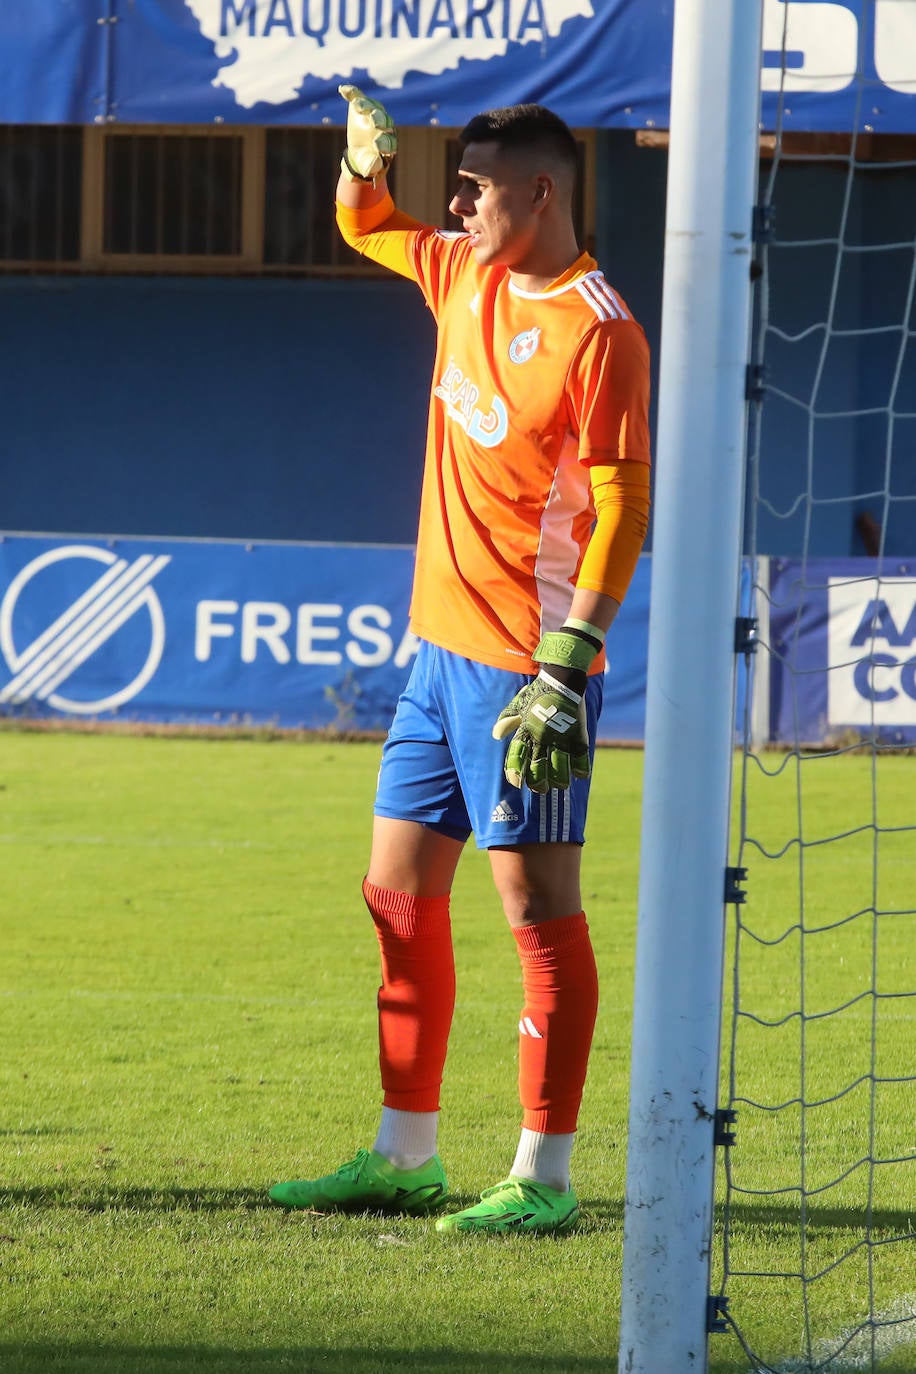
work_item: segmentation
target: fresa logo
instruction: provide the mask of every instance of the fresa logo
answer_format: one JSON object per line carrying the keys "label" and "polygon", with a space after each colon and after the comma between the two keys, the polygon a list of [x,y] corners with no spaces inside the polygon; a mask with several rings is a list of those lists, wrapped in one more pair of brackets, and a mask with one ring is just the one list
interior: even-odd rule
{"label": "fresa logo", "polygon": [[137,719],[263,719],[316,729],[340,717],[347,691],[360,700],[347,718],[378,729],[391,714],[419,645],[407,624],[413,553],[407,547],[198,544],[113,538],[93,543],[55,543],[26,536],[0,537],[0,711],[41,715],[53,711],[95,718],[128,710]]}
{"label": "fresa logo", "polygon": [[144,553],[130,559],[98,545],[64,544],[33,557],[11,580],[0,601],[0,654],[11,676],[0,689],[0,707],[43,704],[76,715],[94,715],[116,709],[135,698],[154,676],[162,659],[166,638],[163,610],[152,583],[171,562],[171,556]]}
{"label": "fresa logo", "polygon": [[405,667],[416,654],[418,641],[409,630],[396,642],[388,632],[393,620],[390,612],[382,605],[367,604],[354,607],[345,615],[343,605],[327,603],[307,603],[291,608],[282,602],[203,599],[196,603],[194,653],[197,662],[207,662],[221,653],[240,659],[243,664],[254,664],[259,658],[271,658],[280,665],[289,664],[336,666],[346,662],[358,667],[373,667],[392,661],[397,668]]}

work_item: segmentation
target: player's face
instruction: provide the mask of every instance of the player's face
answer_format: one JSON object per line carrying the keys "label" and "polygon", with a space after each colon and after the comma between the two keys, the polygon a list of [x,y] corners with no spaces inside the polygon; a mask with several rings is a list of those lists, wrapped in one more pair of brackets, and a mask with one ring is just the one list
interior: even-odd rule
{"label": "player's face", "polygon": [[501,153],[496,143],[467,144],[458,172],[458,188],[449,206],[450,212],[462,220],[465,231],[469,233],[476,260],[482,265],[499,265],[522,270],[535,238],[539,220],[535,207],[538,199],[538,177],[528,174],[517,162]]}

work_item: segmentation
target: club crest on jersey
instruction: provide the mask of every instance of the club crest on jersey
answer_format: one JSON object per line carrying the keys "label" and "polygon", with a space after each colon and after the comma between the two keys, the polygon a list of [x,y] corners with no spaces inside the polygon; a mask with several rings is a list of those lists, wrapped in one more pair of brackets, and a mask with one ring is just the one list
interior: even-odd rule
{"label": "club crest on jersey", "polygon": [[520,364],[528,362],[538,349],[540,334],[540,328],[535,327],[517,334],[510,343],[508,351],[510,359],[513,363]]}

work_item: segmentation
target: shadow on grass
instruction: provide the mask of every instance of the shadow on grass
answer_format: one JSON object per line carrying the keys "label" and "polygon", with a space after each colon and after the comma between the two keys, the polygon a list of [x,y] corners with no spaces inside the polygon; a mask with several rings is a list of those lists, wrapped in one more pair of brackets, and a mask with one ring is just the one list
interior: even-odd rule
{"label": "shadow on grass", "polygon": [[33,1127],[0,1128],[0,1137],[7,1138],[35,1138],[86,1135],[86,1131],[80,1128],[70,1127],[56,1127],[48,1125],[38,1125]]}
{"label": "shadow on grass", "polygon": [[[23,1206],[41,1210],[72,1210],[89,1213],[116,1210],[164,1213],[173,1212],[209,1213],[247,1211],[262,1211],[295,1217],[296,1211],[284,1213],[267,1198],[267,1188],[220,1189],[214,1188],[97,1187],[92,1189],[50,1184],[46,1186],[0,1190],[0,1206]],[[623,1205],[621,1199],[581,1198],[582,1226],[599,1229],[622,1225]],[[450,1196],[444,1210],[455,1211],[479,1202],[479,1194],[455,1194]]]}
{"label": "shadow on grass", "polygon": [[311,1347],[289,1347],[264,1350],[238,1350],[188,1346],[141,1346],[108,1347],[88,1343],[68,1345],[49,1343],[25,1345],[0,1343],[0,1365],[6,1374],[36,1374],[40,1371],[65,1370],[70,1374],[200,1374],[217,1371],[221,1374],[268,1374],[281,1370],[295,1370],[297,1374],[379,1374],[400,1369],[416,1374],[440,1372],[462,1374],[590,1374],[594,1371],[611,1374],[617,1363],[610,1350],[604,1357],[490,1351],[421,1349],[411,1350],[350,1348],[333,1351]]}
{"label": "shadow on grass", "polygon": [[169,1188],[139,1187],[107,1187],[83,1190],[53,1185],[0,1191],[0,1205],[20,1205],[49,1210],[106,1211],[114,1209],[157,1212],[188,1211],[202,1213],[245,1210],[278,1210],[267,1200],[266,1189]]}
{"label": "shadow on grass", "polygon": [[[913,1210],[875,1209],[870,1217],[863,1208],[823,1207],[812,1205],[809,1199],[806,1211],[806,1231],[829,1230],[833,1231],[854,1230],[860,1233],[870,1225],[872,1231],[890,1231],[912,1236],[916,1235]],[[765,1231],[797,1229],[800,1223],[800,1203],[788,1204],[781,1202],[777,1204],[733,1202],[730,1209],[731,1223]]]}
{"label": "shadow on grass", "polygon": [[[19,1205],[48,1210],[73,1210],[91,1213],[118,1209],[159,1213],[178,1212],[203,1213],[263,1211],[295,1218],[299,1212],[284,1212],[268,1200],[267,1185],[257,1188],[96,1187],[90,1190],[51,1184],[39,1187],[0,1190],[0,1206]],[[913,1212],[905,1209],[876,1209],[869,1218],[863,1209],[818,1207],[807,1205],[806,1231],[864,1231],[870,1222],[871,1231],[884,1231],[915,1236]],[[730,1210],[731,1224],[772,1231],[799,1227],[800,1211],[798,1204],[734,1203]],[[621,1198],[581,1197],[582,1220],[578,1231],[623,1226],[624,1204]],[[450,1196],[444,1209],[452,1212],[477,1203],[479,1195],[458,1193]]]}

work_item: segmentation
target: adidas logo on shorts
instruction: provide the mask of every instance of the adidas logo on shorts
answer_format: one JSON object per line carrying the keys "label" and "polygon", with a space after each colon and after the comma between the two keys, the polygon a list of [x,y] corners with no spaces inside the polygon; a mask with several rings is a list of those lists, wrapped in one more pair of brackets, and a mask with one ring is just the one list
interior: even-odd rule
{"label": "adidas logo on shorts", "polygon": [[491,822],[513,822],[518,821],[519,817],[508,803],[502,800],[493,811],[491,817]]}

